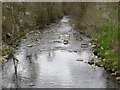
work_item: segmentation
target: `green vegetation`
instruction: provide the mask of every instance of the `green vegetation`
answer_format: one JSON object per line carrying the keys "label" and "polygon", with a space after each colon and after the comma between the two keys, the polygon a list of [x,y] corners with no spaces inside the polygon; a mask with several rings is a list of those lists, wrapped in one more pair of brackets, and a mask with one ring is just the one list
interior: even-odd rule
{"label": "green vegetation", "polygon": [[81,3],[74,3],[76,4],[75,8],[77,8],[81,11],[79,12],[74,9],[74,14],[71,13],[71,15],[74,19],[74,23],[76,28],[82,33],[84,33],[89,36],[93,38],[94,38],[94,43],[97,44],[98,48],[95,49],[94,52],[97,52],[97,55],[107,60],[101,60],[101,62],[106,68],[113,69],[120,69],[120,61],[118,57],[120,55],[118,47],[119,42],[118,41],[118,3]]}
{"label": "green vegetation", "polygon": [[2,56],[8,55],[9,54],[13,52],[13,48],[11,47],[9,47],[2,50]]}
{"label": "green vegetation", "polygon": [[114,68],[116,69],[120,67],[120,64],[117,62],[119,62],[118,53],[118,32],[113,30],[118,30],[118,25],[111,24],[111,25],[107,23],[103,23],[102,28],[102,29],[104,32],[103,34],[102,32],[97,34],[92,35],[93,38],[96,38],[97,36],[97,40],[94,42],[97,42],[97,45],[101,46],[103,48],[97,48],[96,47],[95,52],[98,52],[98,56],[105,57],[103,58],[108,59],[104,61],[103,64],[104,65],[108,68]]}

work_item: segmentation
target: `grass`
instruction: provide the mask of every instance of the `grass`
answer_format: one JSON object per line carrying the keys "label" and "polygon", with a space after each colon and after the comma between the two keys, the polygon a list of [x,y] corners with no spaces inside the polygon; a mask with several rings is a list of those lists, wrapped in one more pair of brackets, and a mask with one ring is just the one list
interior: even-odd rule
{"label": "grass", "polygon": [[95,13],[96,18],[97,17],[101,17],[103,15],[104,11],[102,10],[97,10]]}
{"label": "grass", "polygon": [[11,47],[9,47],[2,50],[2,56],[8,55],[13,52],[13,48]]}
{"label": "grass", "polygon": [[98,56],[100,56],[106,59],[105,61],[102,61],[103,65],[104,65],[108,68],[116,68],[114,69],[120,68],[119,58],[118,57],[118,53],[115,49],[116,46],[117,48],[118,36],[118,30],[117,32],[118,28],[117,24],[105,23],[103,23],[102,27],[102,31],[101,33],[97,33],[93,35],[94,38],[98,38],[96,39],[98,40],[94,41],[102,47],[100,48],[95,49],[95,52],[98,52]]}
{"label": "grass", "polygon": [[[118,10],[114,8],[116,5],[116,8],[118,4],[116,4],[112,3],[106,4],[106,8],[105,6],[103,9],[101,5],[98,6],[101,6],[101,9],[99,10],[96,9],[96,6],[93,6],[92,3],[88,5],[90,6],[86,8],[85,13],[81,20],[75,20],[74,19],[76,28],[80,30],[80,31],[84,31],[85,34],[89,36],[94,38],[95,39],[94,43],[99,47],[95,49],[94,52],[97,53],[98,56],[104,58],[102,59],[107,59],[105,60],[101,60],[101,63],[107,68],[114,69],[112,68],[119,70],[120,68],[120,61],[119,59],[120,53],[118,53],[119,48],[118,47],[119,42],[120,38],[119,36],[120,32],[118,32],[118,27],[120,30],[120,26],[118,26]],[[107,4],[108,5],[109,6],[111,7],[107,7]],[[79,16],[74,16],[77,17]],[[83,27],[85,28],[82,28]]]}

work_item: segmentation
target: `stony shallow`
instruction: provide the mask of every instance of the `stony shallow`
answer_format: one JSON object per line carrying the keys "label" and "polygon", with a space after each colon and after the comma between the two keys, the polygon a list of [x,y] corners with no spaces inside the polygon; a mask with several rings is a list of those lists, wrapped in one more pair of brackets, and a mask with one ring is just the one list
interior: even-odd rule
{"label": "stony shallow", "polygon": [[14,56],[19,60],[18,65],[18,69],[17,67],[18,72],[17,77],[17,81],[15,78],[13,61],[12,58],[6,63],[3,66],[3,71],[2,75],[3,79],[3,88],[8,88],[12,87],[13,88],[17,87],[24,88],[53,88],[115,88],[120,87],[117,81],[101,67],[98,67],[94,65],[89,65],[87,62],[92,59],[93,59],[94,55],[92,51],[92,47],[89,43],[91,42],[91,39],[85,36],[74,30],[72,26],[68,23],[70,18],[66,17],[64,17],[60,22],[52,24],[44,29],[31,32],[26,35],[26,39],[22,39],[20,43],[15,52]]}

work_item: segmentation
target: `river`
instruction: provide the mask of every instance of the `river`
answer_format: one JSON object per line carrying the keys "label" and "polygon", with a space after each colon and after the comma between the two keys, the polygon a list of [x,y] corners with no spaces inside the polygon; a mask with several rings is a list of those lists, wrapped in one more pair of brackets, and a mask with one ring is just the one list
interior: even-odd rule
{"label": "river", "polygon": [[[2,80],[3,84],[2,87],[5,88],[17,88],[15,87],[24,88],[115,88],[120,87],[114,77],[110,76],[102,67],[97,67],[97,66],[94,68],[90,65],[87,62],[92,59],[94,55],[92,51],[92,48],[90,44],[91,40],[90,38],[83,35],[76,31],[69,23],[70,18],[65,16],[58,23],[54,23],[49,26],[48,26],[42,30],[38,30],[31,32],[26,35],[26,38],[21,40],[18,47],[16,49],[14,56],[19,60],[18,65],[18,69],[17,67],[18,72],[17,76],[17,80],[15,80],[14,67],[12,58],[6,63],[3,66]],[[85,47],[81,47],[82,44],[87,45],[89,45]],[[77,59],[81,59],[81,61],[77,61]],[[67,40],[67,42],[63,41]]]}

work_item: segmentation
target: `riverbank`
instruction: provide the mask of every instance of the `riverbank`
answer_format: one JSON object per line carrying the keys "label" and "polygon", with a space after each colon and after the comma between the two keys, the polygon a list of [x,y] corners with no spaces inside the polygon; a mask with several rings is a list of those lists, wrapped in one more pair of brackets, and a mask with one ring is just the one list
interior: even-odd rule
{"label": "riverbank", "polygon": [[[38,30],[32,30],[34,31],[30,30],[32,31],[28,31],[22,35],[22,36],[15,40],[14,39],[14,43],[11,44],[13,45],[6,44],[4,41],[1,46],[2,46],[1,51],[2,49],[1,57],[2,55],[1,59],[2,57],[1,62],[5,63],[6,62],[10,59],[16,48],[20,43],[21,40],[26,38],[26,34],[28,34],[32,32],[36,31]],[[51,25],[55,23],[58,23],[58,21],[52,23],[51,21],[51,24],[43,26],[42,29],[43,29],[50,26]],[[59,18],[59,20],[60,20],[60,19]]]}
{"label": "riverbank", "polygon": [[[84,3],[83,9],[84,8],[81,12],[82,12],[80,17],[79,13],[78,15],[77,13],[75,17],[74,13],[72,16],[74,17],[73,22],[76,29],[77,30],[81,33],[85,34],[85,35],[90,37],[93,38],[93,42],[92,42],[95,46],[93,50],[95,55],[99,56],[96,64],[103,67],[108,71],[110,72],[113,77],[114,75],[119,82],[120,82],[120,62],[119,57],[120,55],[119,50],[118,33],[119,35],[118,29],[120,26],[118,24],[118,3]],[[79,17],[81,18],[78,18]]]}
{"label": "riverbank", "polygon": [[[18,2],[20,3],[15,2],[11,2],[7,3],[6,2],[2,3],[2,35],[2,53],[1,55],[3,56],[2,58],[6,63],[6,61],[9,57],[12,52],[13,54],[14,49],[17,45],[17,44],[21,39],[25,35],[29,32],[33,30],[40,29],[42,29],[48,25],[49,25],[58,21],[63,17],[63,14],[61,10],[61,3],[36,3],[22,2],[24,3]],[[56,7],[58,8],[55,8]],[[50,8],[52,9],[49,9]]]}

